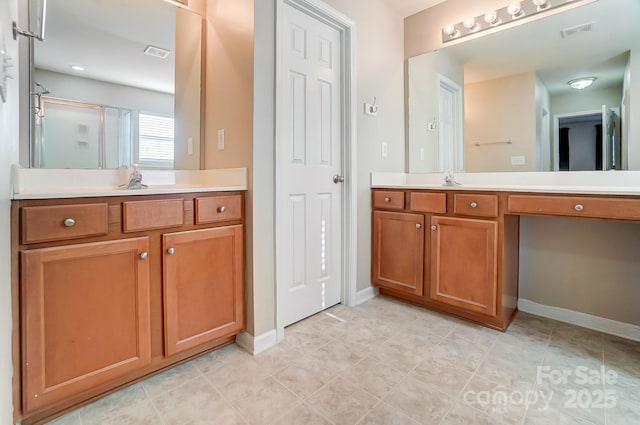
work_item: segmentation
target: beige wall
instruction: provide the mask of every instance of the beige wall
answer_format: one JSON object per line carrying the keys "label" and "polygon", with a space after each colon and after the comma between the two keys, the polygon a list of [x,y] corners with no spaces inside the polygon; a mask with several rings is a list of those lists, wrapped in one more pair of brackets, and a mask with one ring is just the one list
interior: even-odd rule
{"label": "beige wall", "polygon": [[[534,71],[513,76],[465,85],[465,171],[470,172],[501,171],[536,171],[536,112],[535,85],[536,77]],[[511,165],[511,156],[525,156],[525,165]],[[512,140],[513,144],[503,144],[480,146],[475,146],[475,142],[481,144],[507,141]]]}
{"label": "beige wall", "polygon": [[571,113],[585,111],[601,111],[603,105],[620,108],[622,99],[622,95],[623,89],[621,85],[609,87],[601,89],[586,89],[581,91],[575,90],[565,94],[551,96],[551,115]]}
{"label": "beige wall", "polygon": [[[205,105],[204,123],[203,164],[206,169],[218,168],[245,167],[249,169],[249,184],[246,200],[246,252],[247,264],[246,268],[247,330],[252,333],[255,325],[252,265],[253,251],[252,239],[253,195],[252,175],[253,153],[253,109],[254,95],[253,90],[254,68],[254,0],[207,0],[206,5],[206,39],[204,99]],[[218,150],[218,130],[224,130],[225,134],[224,150]]]}
{"label": "beige wall", "polygon": [[[174,102],[175,132],[174,169],[200,169],[201,119],[202,48],[202,16],[179,8],[176,11],[176,45],[175,70],[175,91]],[[192,138],[192,154],[188,150],[188,138]]]}
{"label": "beige wall", "polygon": [[551,306],[558,307],[640,326],[640,311],[636,303],[640,298],[640,263],[638,259],[638,247],[640,243],[640,225],[627,223],[616,223],[591,220],[521,217],[520,270],[520,298]]}
{"label": "beige wall", "polygon": [[11,340],[12,330],[11,297],[10,230],[10,198],[11,194],[10,165],[18,162],[19,138],[18,130],[19,116],[18,85],[20,64],[18,62],[18,43],[12,39],[11,24],[13,20],[17,20],[18,0],[0,0],[0,40],[4,39],[8,55],[15,66],[8,71],[15,78],[8,80],[7,103],[0,102],[0,155],[0,233],[0,298],[0,424],[4,425],[13,424],[12,411],[12,379]]}

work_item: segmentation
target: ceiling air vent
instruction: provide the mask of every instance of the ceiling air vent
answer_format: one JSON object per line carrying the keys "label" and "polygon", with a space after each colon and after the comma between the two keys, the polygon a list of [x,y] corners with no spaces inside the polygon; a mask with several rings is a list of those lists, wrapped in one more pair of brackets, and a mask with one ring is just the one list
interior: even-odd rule
{"label": "ceiling air vent", "polygon": [[588,23],[579,25],[561,30],[562,38],[567,38],[581,34],[592,32],[594,30],[595,22]]}
{"label": "ceiling air vent", "polygon": [[170,54],[170,51],[162,48],[150,45],[149,45],[145,48],[144,53],[147,55],[159,58],[164,59]]}

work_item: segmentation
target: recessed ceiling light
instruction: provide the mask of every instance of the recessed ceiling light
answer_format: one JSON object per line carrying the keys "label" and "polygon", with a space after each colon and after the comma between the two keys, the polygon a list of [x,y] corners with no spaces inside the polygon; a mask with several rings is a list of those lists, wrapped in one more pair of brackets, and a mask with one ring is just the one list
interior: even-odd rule
{"label": "recessed ceiling light", "polygon": [[84,67],[77,65],[71,65],[71,69],[75,70],[76,71],[84,71],[85,69]]}
{"label": "recessed ceiling light", "polygon": [[571,87],[578,90],[582,90],[592,85],[593,83],[597,78],[595,77],[585,77],[583,78],[575,79],[567,82],[569,83],[566,83]]}

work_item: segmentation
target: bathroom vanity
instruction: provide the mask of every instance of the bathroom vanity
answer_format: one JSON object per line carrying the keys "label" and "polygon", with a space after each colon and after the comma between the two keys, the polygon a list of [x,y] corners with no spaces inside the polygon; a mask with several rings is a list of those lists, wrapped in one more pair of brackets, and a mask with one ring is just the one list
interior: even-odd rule
{"label": "bathroom vanity", "polygon": [[[15,400],[21,400],[22,424],[37,423],[51,416],[202,353],[231,343],[244,327],[244,191],[246,187],[246,170],[242,170],[238,182],[159,185],[137,191],[90,187],[57,187],[57,193],[37,188],[16,193],[12,206],[12,254],[13,276]],[[40,172],[23,169],[23,174]]]}
{"label": "bathroom vanity", "polygon": [[[622,172],[597,176],[598,185],[591,185],[588,174],[566,174],[552,173],[464,174],[465,184],[448,186],[442,184],[442,174],[407,175],[390,173],[374,173],[372,177],[372,282],[382,293],[445,312],[500,330],[506,329],[517,310],[519,265],[519,222],[522,215],[640,222],[640,192],[632,186],[634,179]],[[497,185],[491,181],[510,181],[510,185]]]}

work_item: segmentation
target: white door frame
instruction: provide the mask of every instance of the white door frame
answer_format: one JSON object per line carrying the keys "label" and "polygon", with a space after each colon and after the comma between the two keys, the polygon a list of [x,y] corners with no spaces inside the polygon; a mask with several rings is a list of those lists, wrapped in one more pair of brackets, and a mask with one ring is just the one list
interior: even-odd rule
{"label": "white door frame", "polygon": [[[575,112],[560,114],[555,114],[553,117],[553,164],[552,171],[559,171],[559,123],[560,119],[577,117],[589,115],[602,115],[602,109],[597,109],[595,110],[591,110]],[[613,107],[609,109],[611,109],[619,115],[619,107]]]}
{"label": "white door frame", "polygon": [[[454,132],[453,136],[454,140],[451,147],[451,152],[453,157],[452,172],[464,172],[464,159],[465,153],[463,119],[463,107],[462,90],[461,86],[452,80],[441,74],[437,74],[437,78],[438,84],[437,88],[438,98],[438,129],[442,128],[440,113],[440,103],[441,93],[443,88],[453,93],[455,103],[453,108],[454,112]],[[440,171],[447,171],[441,167],[446,160],[443,156],[443,141],[438,133],[439,164]]]}
{"label": "white door frame", "polygon": [[282,11],[286,4],[337,29],[341,36],[341,74],[342,94],[341,98],[342,116],[342,163],[345,180],[342,198],[343,209],[342,214],[342,277],[341,304],[354,305],[356,301],[357,215],[357,168],[356,131],[357,115],[355,73],[355,52],[356,28],[353,21],[320,0],[276,0],[276,75],[275,88],[276,108],[275,133],[276,137],[275,148],[275,223],[276,281],[276,328],[278,342],[284,338],[284,326],[281,307],[283,286],[281,282],[282,271],[279,266],[278,257],[279,247],[283,245],[282,236],[277,227],[277,217],[286,210],[280,198],[283,177],[279,165],[282,160],[279,144],[286,125],[283,109],[282,89],[287,82],[282,73],[283,52],[280,43],[280,31]]}

